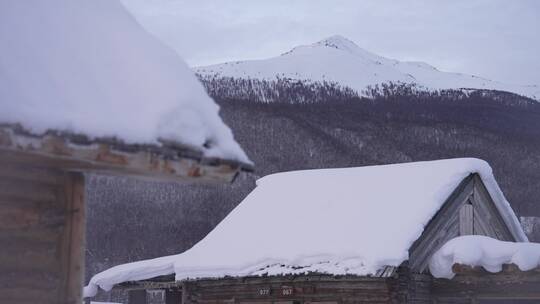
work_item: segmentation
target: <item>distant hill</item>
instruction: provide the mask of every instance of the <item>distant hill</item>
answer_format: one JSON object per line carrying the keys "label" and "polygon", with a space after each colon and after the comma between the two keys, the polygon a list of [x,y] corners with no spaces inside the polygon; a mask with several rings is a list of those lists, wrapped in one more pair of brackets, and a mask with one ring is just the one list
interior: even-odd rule
{"label": "distant hill", "polygon": [[353,42],[341,36],[337,35],[309,45],[299,46],[279,56],[261,60],[239,61],[199,67],[193,69],[204,78],[216,78],[229,77],[237,79],[242,79],[274,81],[278,79],[293,81],[300,81],[307,85],[317,82],[329,82],[350,88],[361,96],[367,96],[372,88],[387,83],[414,85],[418,90],[432,91],[441,90],[493,90],[510,92],[540,101],[540,87],[536,85],[524,86],[507,84],[467,74],[443,72],[425,62],[418,62],[400,61],[383,57],[362,49]]}

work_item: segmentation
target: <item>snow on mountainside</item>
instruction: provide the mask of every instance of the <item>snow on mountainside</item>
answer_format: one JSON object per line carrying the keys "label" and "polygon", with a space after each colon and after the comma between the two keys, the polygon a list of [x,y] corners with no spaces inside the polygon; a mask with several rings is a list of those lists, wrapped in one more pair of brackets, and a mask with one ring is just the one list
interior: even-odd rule
{"label": "snow on mountainside", "polygon": [[352,88],[361,94],[369,87],[384,83],[397,83],[414,84],[426,90],[457,89],[482,89],[506,91],[540,100],[540,86],[530,86],[510,85],[466,74],[443,72],[424,62],[409,62],[390,59],[371,53],[359,47],[353,42],[341,36],[334,36],[310,45],[296,47],[280,56],[262,60],[239,61],[193,68],[197,73],[203,76],[207,76],[242,78],[251,78],[267,80],[273,80],[277,78],[287,78],[312,82],[318,82],[322,81],[333,82]]}

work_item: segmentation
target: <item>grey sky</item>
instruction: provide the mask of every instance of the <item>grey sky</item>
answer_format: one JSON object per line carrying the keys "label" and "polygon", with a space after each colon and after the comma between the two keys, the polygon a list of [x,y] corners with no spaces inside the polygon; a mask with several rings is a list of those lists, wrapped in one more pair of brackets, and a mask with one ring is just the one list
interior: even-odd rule
{"label": "grey sky", "polygon": [[345,0],[274,0],[270,1],[244,0],[225,1],[213,0],[121,0],[145,27],[179,52],[190,65],[204,65],[234,60],[259,59],[275,56],[301,44],[309,44],[335,34],[340,34],[354,41],[361,47],[380,55],[401,60],[412,60],[425,61],[444,71],[463,72],[509,83],[522,84],[540,84],[540,1],[532,0],[451,0],[447,1],[427,0],[402,0],[398,1],[374,0],[365,1]]}

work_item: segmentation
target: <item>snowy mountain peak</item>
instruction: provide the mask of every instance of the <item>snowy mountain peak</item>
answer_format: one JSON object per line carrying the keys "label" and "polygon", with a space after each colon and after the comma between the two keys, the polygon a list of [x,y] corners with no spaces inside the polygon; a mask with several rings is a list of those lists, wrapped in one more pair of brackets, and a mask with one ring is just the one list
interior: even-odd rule
{"label": "snowy mountain peak", "polygon": [[309,45],[298,46],[280,56],[262,60],[242,61],[194,68],[196,72],[202,76],[244,78],[267,80],[276,80],[276,78],[286,78],[303,81],[312,82],[330,81],[350,88],[361,94],[371,87],[385,83],[397,83],[410,84],[429,91],[449,89],[481,89],[505,91],[520,94],[540,101],[540,88],[536,86],[523,86],[506,84],[467,74],[443,72],[424,62],[416,62],[400,61],[383,57],[365,50],[360,47],[352,41],[340,35],[335,35]]}
{"label": "snowy mountain peak", "polygon": [[353,56],[362,58],[365,60],[372,61],[378,64],[384,61],[388,63],[393,63],[394,61],[381,57],[362,48],[352,41],[340,35],[334,35],[309,45],[298,46],[287,52],[281,55],[302,55],[308,53],[314,53],[316,52],[327,53],[327,51],[340,53],[344,56]]}
{"label": "snowy mountain peak", "polygon": [[340,50],[352,52],[356,51],[360,49],[360,47],[350,40],[340,35],[335,35],[315,43],[314,45],[330,47]]}

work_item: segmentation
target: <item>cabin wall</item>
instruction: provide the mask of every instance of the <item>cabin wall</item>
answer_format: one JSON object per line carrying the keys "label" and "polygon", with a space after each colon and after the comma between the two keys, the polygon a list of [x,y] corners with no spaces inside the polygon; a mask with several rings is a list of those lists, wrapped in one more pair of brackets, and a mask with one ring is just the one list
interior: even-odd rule
{"label": "cabin wall", "polygon": [[75,303],[80,304],[83,266],[84,226],[84,180],[82,174],[63,172],[48,165],[40,159],[26,155],[24,159],[20,159],[14,154],[0,150],[0,296],[0,303]]}
{"label": "cabin wall", "polygon": [[387,279],[388,284],[395,303],[432,304],[431,291],[432,276],[425,274],[420,274],[411,272],[408,267],[399,267],[395,276]]}
{"label": "cabin wall", "polygon": [[505,241],[516,241],[507,227],[492,199],[479,176],[475,174],[474,181],[474,190],[471,199],[473,206],[473,234],[478,235],[483,235]]}
{"label": "cabin wall", "polygon": [[474,269],[467,266],[455,265],[454,270],[458,274],[452,279],[433,279],[432,286],[432,296],[435,303],[450,303],[455,304],[459,303],[484,304],[503,304],[501,303],[514,304],[540,303],[540,268],[530,271],[521,271],[514,265],[505,265],[502,272],[496,273],[491,273],[479,268]]}
{"label": "cabin wall", "polygon": [[540,268],[529,271],[521,271],[514,265],[505,265],[502,272],[490,273],[482,269],[459,265],[454,265],[456,276],[451,280],[434,278],[430,275],[413,273],[406,267],[400,267],[392,277],[382,278],[373,278],[349,276],[337,277],[326,275],[310,275],[209,280],[181,282],[143,282],[129,285],[130,299],[129,304],[148,304],[145,289],[161,289],[165,291],[166,297],[165,304],[226,304],[246,303],[255,304],[313,304],[368,303],[460,304],[521,304],[540,303]]}
{"label": "cabin wall", "polygon": [[430,221],[419,239],[417,239],[411,247],[410,251],[409,267],[415,272],[420,273],[424,273],[428,271],[428,265],[430,257],[449,240],[462,235],[483,235],[505,241],[516,241],[507,227],[495,204],[478,174],[472,174],[464,179],[446,201],[442,207]]}
{"label": "cabin wall", "polygon": [[290,278],[286,277],[256,278],[185,282],[182,289],[183,304],[254,303],[264,304],[277,303],[283,304],[308,303],[332,304],[337,303],[399,303],[396,299],[385,278],[335,278],[328,276],[301,276]]}

